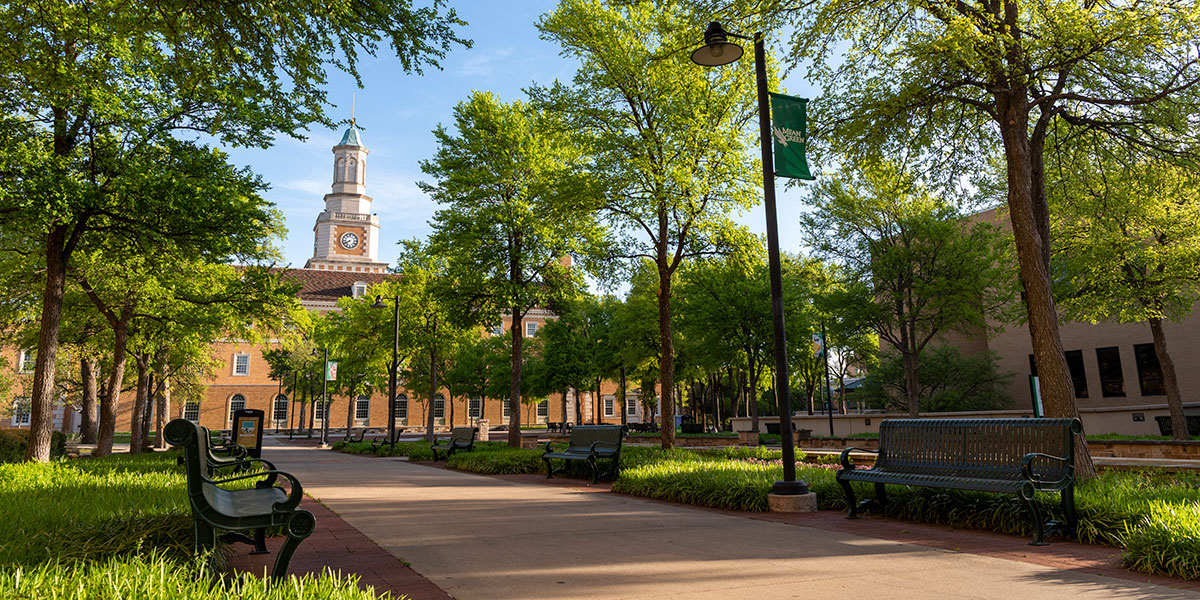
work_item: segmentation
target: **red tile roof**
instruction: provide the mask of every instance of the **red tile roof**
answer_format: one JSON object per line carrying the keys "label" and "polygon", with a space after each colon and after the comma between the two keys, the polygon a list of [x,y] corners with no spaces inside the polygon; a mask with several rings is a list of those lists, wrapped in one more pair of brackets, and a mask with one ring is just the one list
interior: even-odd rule
{"label": "red tile roof", "polygon": [[353,293],[353,285],[357,282],[363,282],[370,286],[398,276],[394,274],[320,270],[314,269],[292,269],[285,272],[285,277],[301,284],[302,288],[299,293],[299,298],[303,301],[325,301],[332,302],[342,297],[351,297]]}

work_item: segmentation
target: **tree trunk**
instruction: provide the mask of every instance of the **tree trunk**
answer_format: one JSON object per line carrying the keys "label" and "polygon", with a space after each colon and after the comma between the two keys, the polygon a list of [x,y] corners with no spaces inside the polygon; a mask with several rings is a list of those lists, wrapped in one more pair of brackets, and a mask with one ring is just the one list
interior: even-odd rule
{"label": "tree trunk", "polygon": [[561,411],[563,427],[565,432],[565,424],[569,421],[568,412],[568,396],[569,390],[565,388],[562,392],[562,404]]}
{"label": "tree trunk", "polygon": [[1190,436],[1187,426],[1187,420],[1184,414],[1180,390],[1173,360],[1168,352],[1161,319],[1150,318],[1149,323],[1153,338],[1156,354],[1159,361],[1163,377],[1163,382],[1172,424],[1172,437],[1176,440],[1189,440]]}
{"label": "tree trunk", "polygon": [[595,420],[597,424],[602,424],[604,415],[602,409],[603,399],[601,395],[601,377],[595,377],[595,391],[593,396],[594,400],[594,412],[596,416]]}
{"label": "tree trunk", "polygon": [[155,424],[156,438],[155,447],[159,449],[166,449],[167,445],[163,433],[166,423],[166,416],[170,414],[171,404],[170,367],[164,365],[161,379],[162,383],[161,392],[157,398],[156,420]]}
{"label": "tree trunk", "polygon": [[162,380],[156,377],[155,371],[152,368],[149,373],[149,382],[147,387],[148,393],[143,411],[141,427],[141,439],[140,446],[143,452],[152,447],[150,441],[150,433],[153,422],[155,404],[157,398],[161,391]]}
{"label": "tree trunk", "polygon": [[132,310],[125,310],[113,326],[114,335],[112,365],[105,392],[100,405],[100,411],[99,430],[97,440],[97,446],[93,453],[94,457],[102,457],[111,454],[115,429],[117,410],[127,358],[128,326],[132,314]]}
{"label": "tree trunk", "polygon": [[583,424],[582,417],[582,406],[580,400],[580,393],[578,388],[572,388],[574,398],[576,415],[577,419],[577,424],[581,425]]}
{"label": "tree trunk", "polygon": [[144,353],[135,353],[134,358],[137,371],[137,376],[134,401],[132,406],[130,422],[130,441],[129,454],[136,454],[142,452],[142,417],[149,392],[149,355]]}
{"label": "tree trunk", "polygon": [[57,224],[51,228],[45,239],[46,281],[44,286],[41,318],[30,404],[30,423],[29,440],[24,459],[32,461],[48,462],[50,457],[51,439],[53,424],[53,401],[57,354],[67,267],[70,254],[71,243],[68,239],[68,227],[64,224]]}
{"label": "tree trunk", "polygon": [[623,365],[620,368],[620,396],[621,418],[621,424],[626,426],[628,412],[627,408],[626,377],[626,371]]}
{"label": "tree trunk", "polygon": [[97,360],[92,357],[81,359],[82,396],[81,401],[81,425],[80,430],[82,443],[89,444],[96,444],[97,430],[97,419],[98,383]]}
{"label": "tree trunk", "polygon": [[[1047,417],[1078,418],[1073,388],[1058,329],[1058,315],[1052,294],[1049,267],[1048,224],[1039,222],[1040,211],[1035,207],[1033,192],[1035,187],[1029,139],[1028,102],[1024,85],[1016,84],[1012,89],[996,93],[998,123],[1004,147],[1007,171],[1009,211],[1016,249],[1021,280],[1024,291],[1028,326],[1045,410]],[[1076,475],[1082,479],[1094,477],[1095,471],[1084,436],[1078,436],[1076,446]]]}
{"label": "tree trunk", "polygon": [[[659,284],[658,297],[658,312],[661,354],[660,359],[660,381],[661,395],[660,402],[662,414],[661,419],[661,447],[665,450],[673,448],[675,443],[674,412],[674,350],[672,330],[670,319],[671,312],[672,274],[665,264],[665,253],[660,252],[660,261],[658,267]],[[659,239],[665,239],[664,235]]]}
{"label": "tree trunk", "polygon": [[759,428],[758,397],[757,399],[758,368],[756,352],[749,352],[748,355],[749,382],[747,388],[747,405],[751,420],[751,431],[758,432]]}
{"label": "tree trunk", "polygon": [[[522,322],[522,316],[518,307],[514,305],[512,309],[511,331],[512,345],[509,394],[508,400],[510,412],[508,427],[508,446],[519,449],[521,436],[520,425],[522,358],[523,335],[521,330]],[[514,279],[519,271],[514,260],[510,267],[515,270]]]}
{"label": "tree trunk", "polygon": [[917,357],[911,353],[907,351],[903,353],[903,365],[905,377],[905,393],[909,416],[912,418],[919,418],[919,387]]}

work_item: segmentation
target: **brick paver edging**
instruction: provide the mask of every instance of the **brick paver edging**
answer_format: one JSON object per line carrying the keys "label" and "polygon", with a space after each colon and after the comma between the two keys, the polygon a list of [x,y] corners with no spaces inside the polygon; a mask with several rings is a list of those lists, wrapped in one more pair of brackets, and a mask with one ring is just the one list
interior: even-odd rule
{"label": "brick paver edging", "polygon": [[[336,514],[312,498],[306,496],[301,503],[301,507],[313,513],[317,523],[314,533],[299,546],[290,563],[289,574],[318,574],[327,568],[331,571],[357,575],[360,579],[360,587],[373,586],[377,594],[392,592],[394,599],[404,595],[414,600],[453,600],[451,596],[393,556],[357,529],[347,523]],[[250,555],[248,546],[241,544],[233,546],[228,562],[234,570],[262,576],[274,559],[285,538],[275,537],[267,540],[272,554]]]}

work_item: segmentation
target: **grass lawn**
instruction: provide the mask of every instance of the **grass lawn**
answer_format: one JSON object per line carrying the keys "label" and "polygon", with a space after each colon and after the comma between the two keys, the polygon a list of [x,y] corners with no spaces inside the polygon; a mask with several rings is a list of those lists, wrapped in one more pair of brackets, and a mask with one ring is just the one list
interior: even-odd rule
{"label": "grass lawn", "polygon": [[101,459],[60,460],[49,463],[0,463],[0,506],[4,506],[0,529],[0,598],[42,598],[89,599],[94,598],[276,600],[307,598],[370,599],[375,595],[358,589],[355,579],[325,576],[290,577],[279,585],[270,586],[255,577],[232,578],[212,569],[193,555],[193,533],[182,468],[176,464],[176,452],[162,452],[135,456],[117,455]]}

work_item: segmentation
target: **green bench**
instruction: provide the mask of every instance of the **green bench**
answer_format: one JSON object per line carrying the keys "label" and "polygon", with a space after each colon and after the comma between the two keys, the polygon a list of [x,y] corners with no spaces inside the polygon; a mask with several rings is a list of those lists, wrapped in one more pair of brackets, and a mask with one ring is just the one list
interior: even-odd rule
{"label": "green bench", "polygon": [[438,460],[438,451],[444,452],[447,458],[457,451],[471,451],[479,428],[469,427],[456,427],[452,429],[450,437],[446,440],[436,441],[431,445],[431,449],[434,455],[434,460]]}
{"label": "green bench", "polygon": [[[1033,545],[1045,545],[1044,536],[1048,529],[1072,535],[1076,534],[1077,520],[1074,502],[1074,474],[1075,438],[1083,431],[1079,419],[1038,418],[1030,419],[891,419],[881,421],[878,450],[847,448],[841,454],[842,469],[835,476],[845,493],[851,519],[857,518],[855,495],[850,482],[874,483],[876,499],[865,501],[882,507],[887,502],[885,484],[892,484],[1017,494],[1026,504],[1033,522]],[[1061,504],[1067,523],[1044,522],[1034,493],[1038,492],[1061,492]],[[855,450],[879,454],[871,469],[857,469],[848,456]]]}
{"label": "green bench", "polygon": [[[270,527],[282,527],[287,537],[276,558],[271,576],[277,580],[285,577],[289,562],[298,545],[315,530],[315,517],[308,511],[298,508],[303,496],[302,486],[295,477],[285,472],[272,469],[221,479],[211,479],[207,474],[207,466],[204,461],[208,450],[206,432],[193,422],[175,418],[164,429],[164,439],[174,447],[183,447],[188,496],[192,512],[197,553],[216,547],[218,529],[234,535],[221,537],[238,541],[250,541],[243,532],[253,532],[256,551],[265,550],[265,532]],[[252,489],[223,489],[220,484],[259,478]],[[288,480],[290,489],[286,490],[273,484],[281,477]]]}
{"label": "green bench", "polygon": [[[545,443],[542,459],[546,462],[548,479],[556,473],[565,471],[570,461],[584,461],[589,467],[592,474],[592,483],[596,483],[602,475],[611,475],[615,477],[619,470],[620,453],[624,434],[624,427],[620,425],[582,425],[571,428],[569,442],[549,441]],[[599,472],[598,460],[610,460],[610,470],[603,473]],[[551,461],[559,458],[564,461],[562,469],[554,469]],[[552,444],[567,444],[567,448],[560,451],[553,450]]]}

